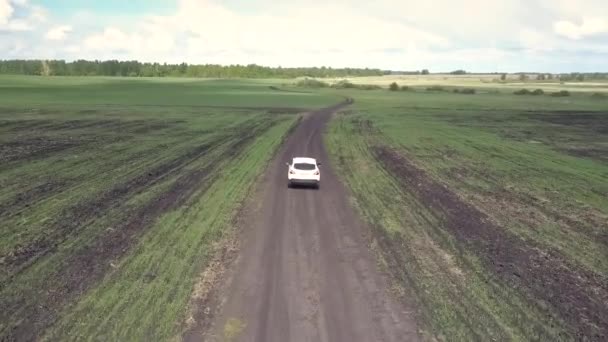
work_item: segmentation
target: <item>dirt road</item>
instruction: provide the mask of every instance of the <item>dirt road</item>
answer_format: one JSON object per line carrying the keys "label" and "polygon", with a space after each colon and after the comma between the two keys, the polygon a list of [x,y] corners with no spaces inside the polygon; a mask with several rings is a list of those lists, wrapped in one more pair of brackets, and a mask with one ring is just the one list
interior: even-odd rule
{"label": "dirt road", "polygon": [[[286,141],[264,177],[257,210],[249,214],[241,242],[242,248],[229,281],[222,293],[223,304],[204,340],[223,341],[226,333],[237,335],[237,341],[283,342],[290,341],[400,341],[418,340],[412,311],[390,297],[386,277],[378,271],[374,257],[368,247],[365,235],[365,228],[350,205],[347,193],[332,169],[323,144],[323,130],[332,113],[346,104],[311,113],[305,118]],[[285,162],[294,156],[310,156],[321,160],[322,189],[287,189]]]}

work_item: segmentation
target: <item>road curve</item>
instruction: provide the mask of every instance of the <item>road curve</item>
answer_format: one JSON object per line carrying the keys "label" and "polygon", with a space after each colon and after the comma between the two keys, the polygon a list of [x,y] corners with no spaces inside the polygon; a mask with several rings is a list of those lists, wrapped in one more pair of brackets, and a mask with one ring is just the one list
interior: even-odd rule
{"label": "road curve", "polygon": [[[221,308],[204,339],[210,341],[223,341],[227,322],[232,321],[243,327],[236,341],[278,342],[295,341],[406,341],[419,340],[412,311],[390,297],[387,278],[378,271],[374,257],[367,245],[365,228],[350,205],[347,192],[333,171],[323,143],[324,128],[334,112],[348,105],[348,101],[343,104],[313,112],[306,116],[284,143],[263,179],[262,190],[257,201],[260,207],[247,218],[248,226],[243,233],[241,250],[229,283],[223,291]],[[288,189],[286,179],[287,167],[283,164],[294,156],[315,156],[321,163],[321,190],[305,189]]]}

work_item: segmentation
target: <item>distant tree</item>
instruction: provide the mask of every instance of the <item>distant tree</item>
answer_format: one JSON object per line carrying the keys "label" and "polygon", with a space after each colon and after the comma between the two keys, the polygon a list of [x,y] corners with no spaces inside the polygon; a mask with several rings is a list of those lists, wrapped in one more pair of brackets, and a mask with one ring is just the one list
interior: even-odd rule
{"label": "distant tree", "polygon": [[503,73],[500,78],[502,82],[503,81],[506,81],[507,77],[507,74],[505,73]]}
{"label": "distant tree", "polygon": [[63,76],[67,75],[67,69],[66,62],[63,60],[58,60],[56,61],[48,61],[49,75],[56,75]]}
{"label": "distant tree", "polygon": [[461,89],[455,88],[453,89],[453,93],[464,94],[476,94],[476,90],[473,88],[465,88]]}
{"label": "distant tree", "polygon": [[188,64],[184,63],[183,63],[179,65],[179,74],[184,75],[186,74],[188,68]]}
{"label": "distant tree", "polygon": [[434,86],[427,87],[426,90],[429,91],[445,91],[446,89],[442,86],[436,85],[432,85]]}
{"label": "distant tree", "polygon": [[528,78],[528,76],[526,74],[522,73],[519,76],[519,80],[523,82],[527,80]]}
{"label": "distant tree", "polygon": [[536,79],[540,81],[545,80],[545,75],[543,74],[538,74],[536,77]]}
{"label": "distant tree", "polygon": [[578,74],[576,78],[577,81],[581,81],[581,82],[585,80],[585,75],[583,74]]}
{"label": "distant tree", "polygon": [[378,85],[372,84],[360,84],[356,85],[356,88],[362,90],[378,90],[383,88]]}
{"label": "distant tree", "polygon": [[565,97],[570,96],[570,92],[566,90],[562,90],[562,91],[551,93],[551,96],[558,97]]}
{"label": "distant tree", "polygon": [[351,82],[347,80],[342,80],[332,85],[330,85],[334,88],[343,89],[349,89],[356,88],[356,85]]}
{"label": "distant tree", "polygon": [[78,60],[71,62],[67,62],[60,60],[50,60],[44,62],[40,60],[0,60],[0,74],[47,75],[86,76],[96,75],[111,76],[134,76],[157,77],[173,76],[184,77],[208,77],[277,78],[292,78],[306,76],[318,78],[327,77],[372,76],[381,76],[387,72],[377,69],[360,69],[348,68],[336,69],[328,67],[316,68],[273,68],[256,65],[234,65],[226,66],[209,64],[203,65],[190,65],[186,63],[176,64],[142,63],[138,61],[119,61],[115,60],[97,61]]}
{"label": "distant tree", "polygon": [[547,79],[549,80],[553,80],[554,77],[553,74],[549,73],[548,75],[547,73]]}
{"label": "distant tree", "polygon": [[458,75],[462,75],[468,73],[464,70],[460,69],[456,70],[453,71],[449,73],[451,74]]}
{"label": "distant tree", "polygon": [[315,79],[305,79],[297,82],[296,85],[300,87],[315,88],[320,88],[327,87],[330,85],[325,82],[320,81]]}
{"label": "distant tree", "polygon": [[427,69],[423,69],[421,72],[422,75],[426,75],[430,74],[429,70]]}
{"label": "distant tree", "polygon": [[543,95],[544,93],[545,92],[541,89],[536,89],[529,94],[534,95]]}
{"label": "distant tree", "polygon": [[392,91],[397,91],[401,88],[399,86],[396,82],[392,82],[389,86],[389,90]]}

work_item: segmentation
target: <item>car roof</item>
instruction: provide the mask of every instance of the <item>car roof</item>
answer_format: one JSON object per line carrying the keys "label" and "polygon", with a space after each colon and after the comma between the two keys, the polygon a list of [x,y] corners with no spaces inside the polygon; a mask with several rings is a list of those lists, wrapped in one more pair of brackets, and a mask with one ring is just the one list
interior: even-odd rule
{"label": "car roof", "polygon": [[304,157],[294,157],[293,159],[293,163],[301,163],[316,164],[316,159],[312,158]]}

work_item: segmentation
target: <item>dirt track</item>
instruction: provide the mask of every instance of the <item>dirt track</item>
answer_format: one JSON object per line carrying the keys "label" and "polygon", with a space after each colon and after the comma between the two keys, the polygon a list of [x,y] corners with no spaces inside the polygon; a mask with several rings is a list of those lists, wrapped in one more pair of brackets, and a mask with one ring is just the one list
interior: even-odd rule
{"label": "dirt track", "polygon": [[[223,341],[226,323],[230,321],[245,328],[238,334],[238,341],[403,341],[418,340],[413,311],[390,297],[388,290],[388,281],[377,269],[376,262],[367,245],[366,231],[349,203],[348,194],[332,170],[323,143],[323,130],[333,112],[346,105],[342,105],[315,112],[305,118],[285,142],[263,178],[258,208],[249,214],[241,242],[242,248],[225,289],[221,290],[221,308],[203,337],[210,341]],[[323,162],[321,190],[287,188],[285,163],[293,156],[313,156]],[[185,340],[201,340],[200,332],[187,336]]]}

